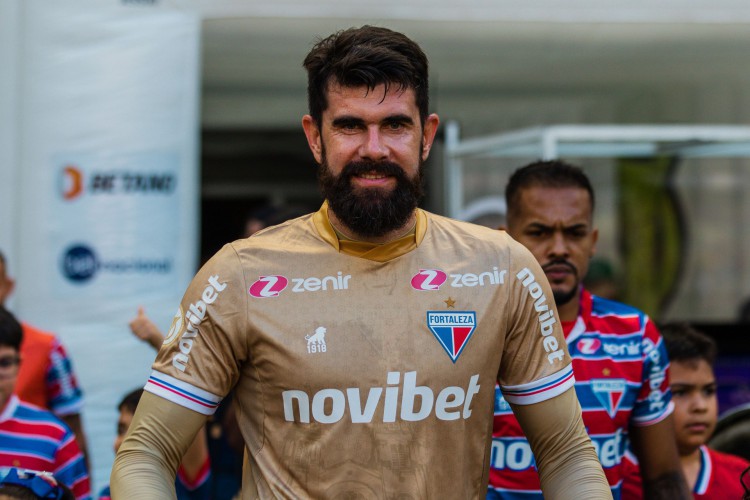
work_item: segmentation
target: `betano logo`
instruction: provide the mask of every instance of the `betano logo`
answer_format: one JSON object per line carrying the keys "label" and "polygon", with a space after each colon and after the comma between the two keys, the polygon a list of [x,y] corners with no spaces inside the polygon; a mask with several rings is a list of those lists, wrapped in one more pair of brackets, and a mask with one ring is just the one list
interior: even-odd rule
{"label": "betano logo", "polygon": [[79,169],[72,165],[68,165],[63,168],[60,181],[60,188],[62,195],[65,200],[72,200],[80,196],[83,191],[83,174]]}
{"label": "betano logo", "polygon": [[176,188],[176,177],[173,173],[132,172],[128,171],[112,172],[95,172],[87,176],[78,166],[69,164],[63,167],[60,174],[58,188],[63,199],[67,201],[71,201],[81,197],[86,193],[95,195],[132,194],[138,193],[145,194],[171,194]]}

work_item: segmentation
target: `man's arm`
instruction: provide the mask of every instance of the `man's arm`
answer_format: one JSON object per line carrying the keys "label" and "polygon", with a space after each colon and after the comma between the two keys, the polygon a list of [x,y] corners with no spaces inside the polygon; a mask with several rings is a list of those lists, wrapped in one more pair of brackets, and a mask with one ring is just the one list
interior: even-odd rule
{"label": "man's arm", "polygon": [[638,460],[642,477],[644,498],[649,500],[672,499],[691,499],[692,496],[683,475],[676,443],[673,420],[671,414],[668,417],[653,425],[643,426],[632,425],[629,431],[632,449]]}
{"label": "man's arm", "polygon": [[573,387],[555,397],[538,403],[526,405],[511,404],[514,413],[528,439],[536,460],[544,498],[553,500],[612,499],[612,493],[593,446],[585,430],[581,416],[581,410]]}
{"label": "man's arm", "polygon": [[179,463],[201,427],[205,424],[206,416],[166,400],[148,392],[144,392],[139,403],[128,433],[116,456],[111,476],[111,490],[113,498],[127,499],[160,500],[175,497],[175,476]]}

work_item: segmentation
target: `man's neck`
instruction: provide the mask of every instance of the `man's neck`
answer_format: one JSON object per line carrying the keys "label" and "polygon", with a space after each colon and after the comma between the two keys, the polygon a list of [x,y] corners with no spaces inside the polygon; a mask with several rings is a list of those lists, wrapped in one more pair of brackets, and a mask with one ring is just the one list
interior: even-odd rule
{"label": "man's neck", "polygon": [[328,217],[330,222],[336,231],[351,240],[375,244],[384,244],[402,237],[411,231],[416,223],[416,212],[413,212],[405,224],[398,228],[378,237],[368,237],[360,235],[352,230],[341,221],[332,210],[328,206]]}

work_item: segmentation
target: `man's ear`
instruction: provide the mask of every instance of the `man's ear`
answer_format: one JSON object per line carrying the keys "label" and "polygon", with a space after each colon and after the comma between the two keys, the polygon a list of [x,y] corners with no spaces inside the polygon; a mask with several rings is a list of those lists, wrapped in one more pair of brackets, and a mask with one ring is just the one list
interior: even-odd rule
{"label": "man's ear", "polygon": [[422,142],[422,146],[421,157],[422,161],[426,161],[433,143],[439,124],[439,119],[438,115],[433,113],[428,116],[424,122]]}
{"label": "man's ear", "polygon": [[320,130],[314,119],[313,119],[311,115],[304,115],[302,119],[302,126],[308,142],[309,147],[318,165],[322,163],[322,140]]}

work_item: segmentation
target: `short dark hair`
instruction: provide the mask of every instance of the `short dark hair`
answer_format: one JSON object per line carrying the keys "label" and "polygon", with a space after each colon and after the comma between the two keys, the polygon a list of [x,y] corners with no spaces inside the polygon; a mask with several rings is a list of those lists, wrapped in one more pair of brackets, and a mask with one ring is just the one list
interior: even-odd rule
{"label": "short dark hair", "polygon": [[2,306],[0,306],[0,346],[7,346],[19,351],[23,335],[21,325],[15,317],[6,309]]}
{"label": "short dark hair", "polygon": [[385,85],[386,93],[391,86],[396,86],[399,90],[414,89],[422,125],[427,117],[429,104],[428,65],[427,57],[416,43],[403,34],[386,28],[365,25],[359,28],[352,28],[340,31],[318,41],[305,58],[303,65],[308,74],[308,105],[310,114],[317,125],[321,126],[322,114],[328,106],[327,93],[331,84],[336,83],[346,87],[357,87],[364,86],[371,90],[381,84]]}
{"label": "short dark hair", "polygon": [[134,414],[137,408],[137,406],[143,393],[143,388],[139,388],[132,391],[125,396],[123,398],[118,405],[118,411],[122,411],[124,410]]}
{"label": "short dark hair", "polygon": [[571,187],[584,189],[588,192],[593,213],[595,199],[594,192],[589,179],[580,168],[560,160],[546,160],[533,162],[516,170],[511,176],[505,190],[508,219],[517,212],[520,196],[520,192],[524,189],[532,187],[567,188]]}
{"label": "short dark hair", "polygon": [[715,341],[710,337],[692,327],[689,323],[683,322],[661,323],[660,329],[669,358],[671,362],[690,362],[702,360],[706,361],[709,365],[713,366],[717,355],[717,346]]}

